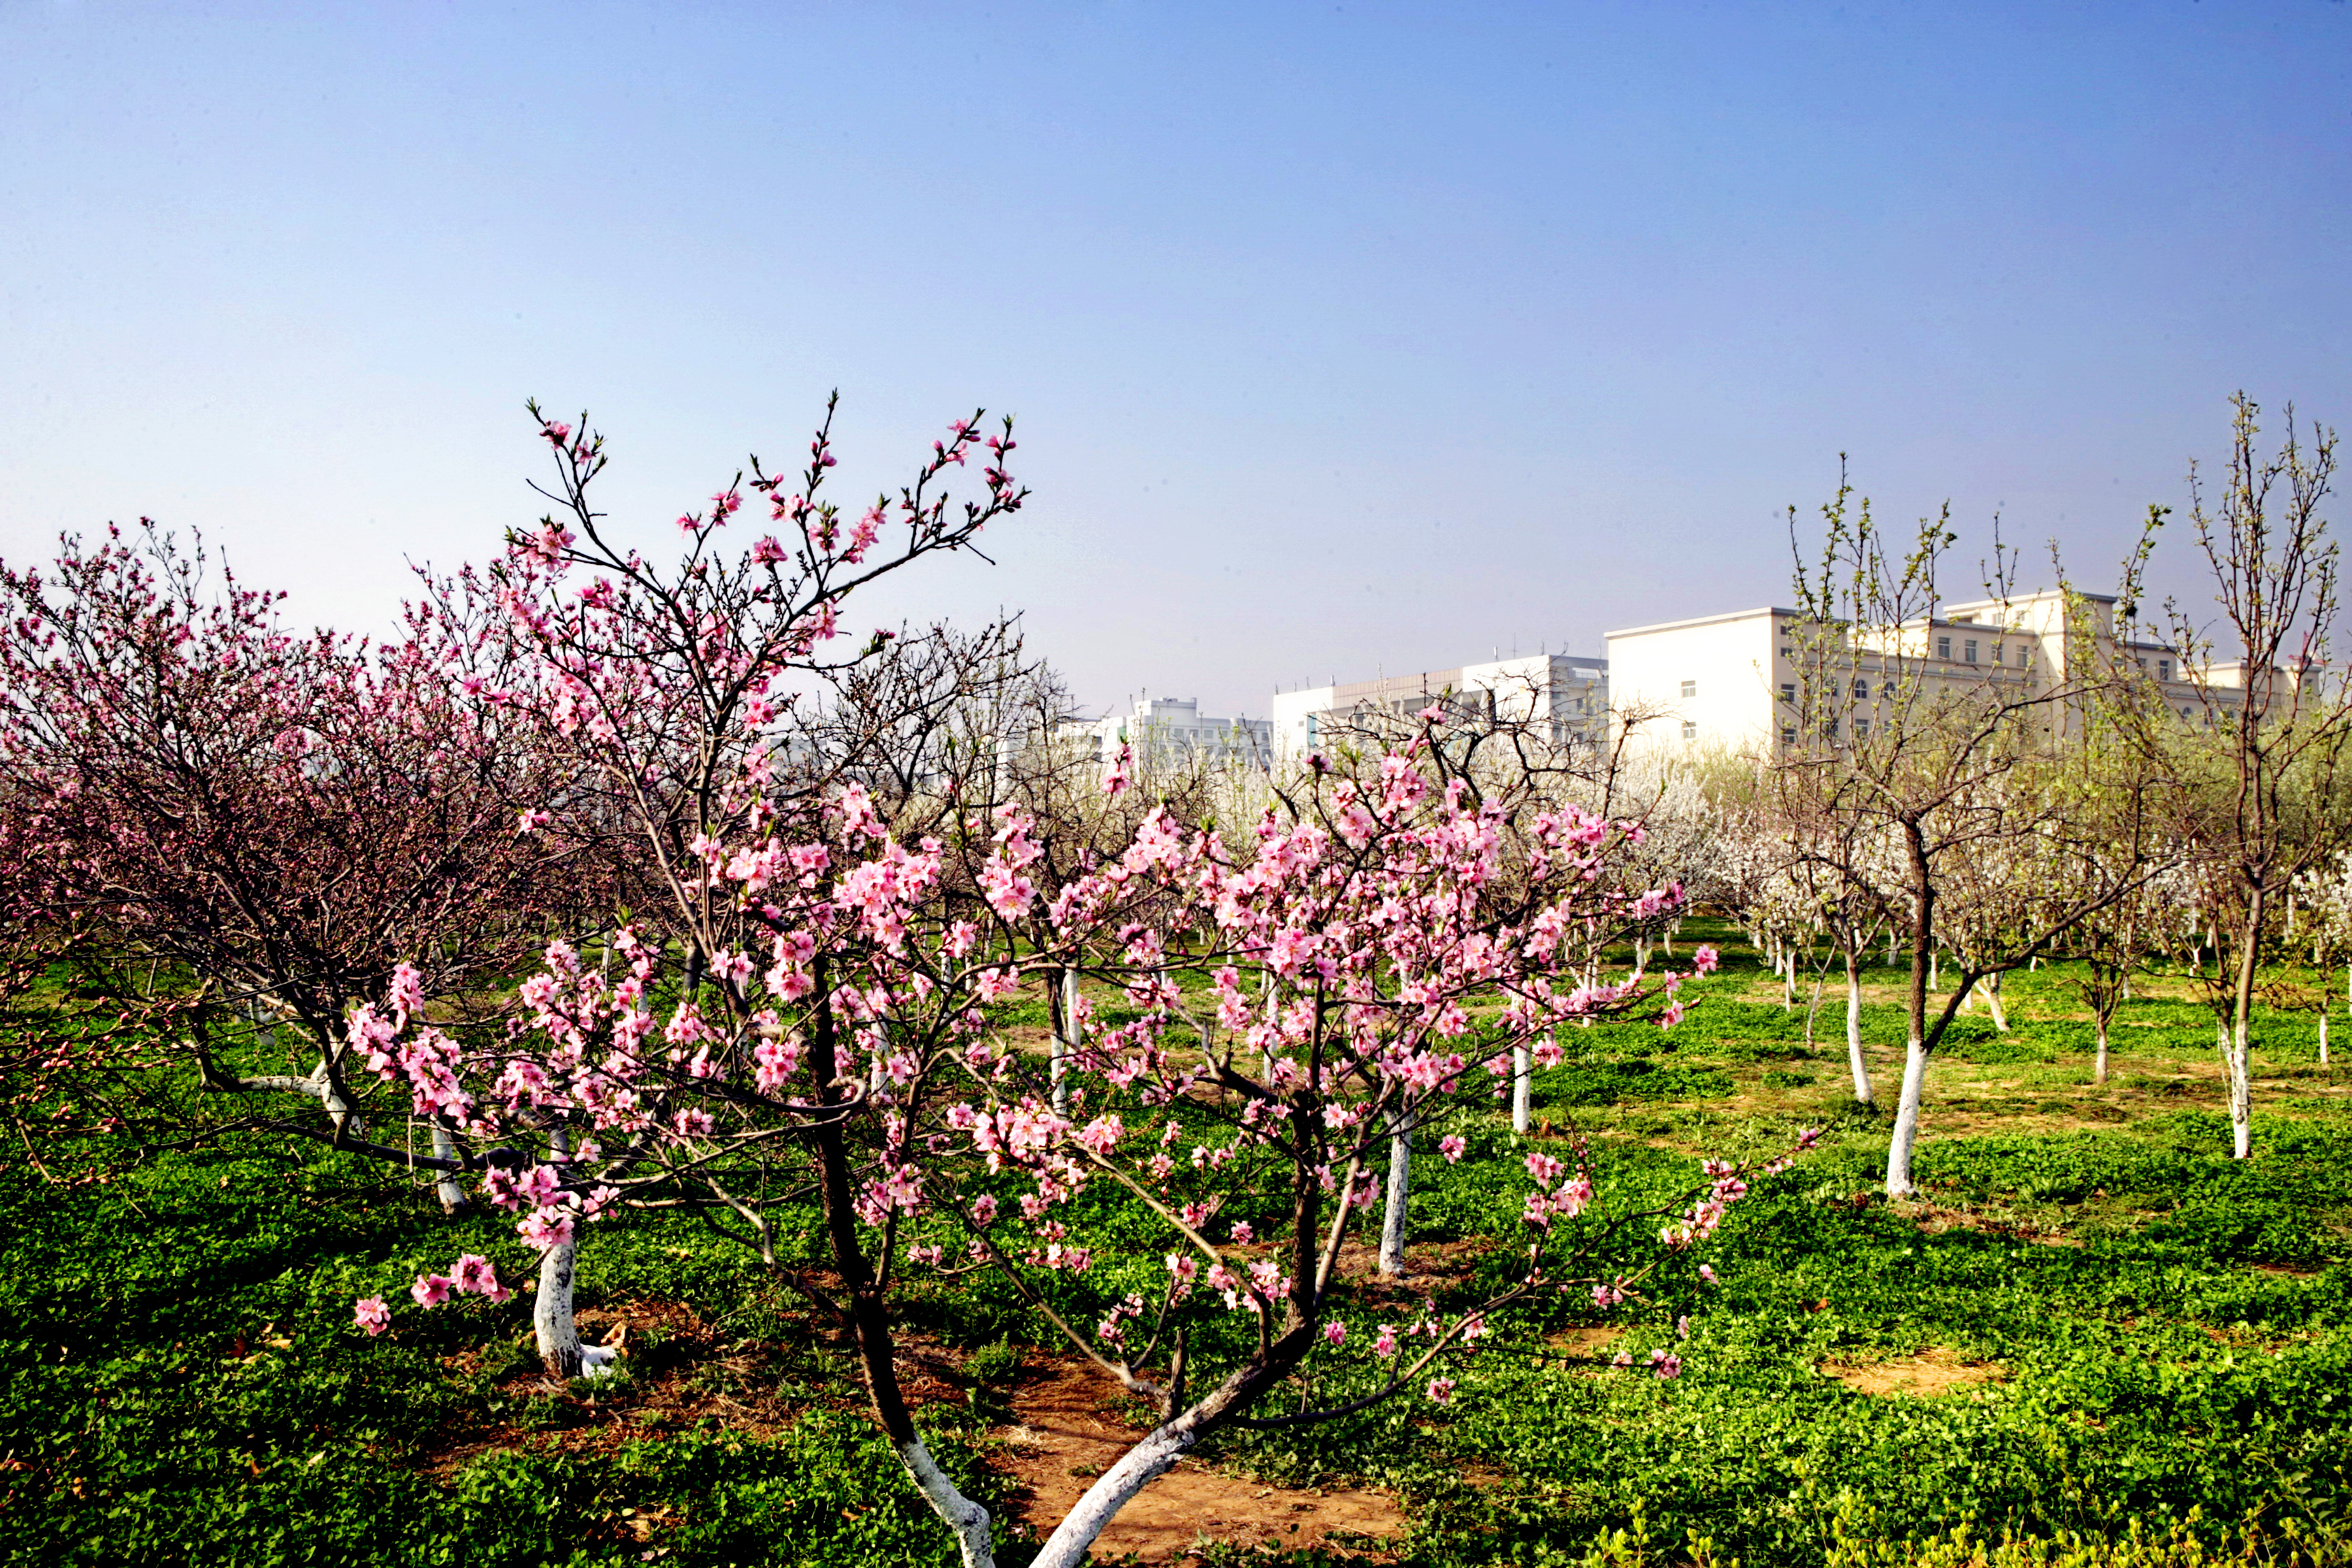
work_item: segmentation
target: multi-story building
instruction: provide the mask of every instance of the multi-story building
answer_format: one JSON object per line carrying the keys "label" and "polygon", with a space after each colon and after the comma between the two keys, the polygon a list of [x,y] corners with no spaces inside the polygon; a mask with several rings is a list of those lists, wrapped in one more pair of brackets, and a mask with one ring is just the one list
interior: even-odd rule
{"label": "multi-story building", "polygon": [[1352,730],[1360,732],[1376,722],[1405,720],[1434,702],[1444,702],[1457,721],[1540,722],[1556,745],[1603,738],[1610,702],[1610,664],[1601,658],[1541,654],[1461,667],[1309,688],[1275,695],[1272,725],[1275,754],[1289,759],[1323,750]]}
{"label": "multi-story building", "polygon": [[[2242,670],[2221,665],[2195,670],[2173,649],[2155,643],[2116,642],[2111,597],[2049,592],[1951,605],[1898,627],[1835,645],[1794,609],[1765,607],[1611,632],[1607,635],[1613,721],[1638,747],[1704,745],[1733,749],[1795,741],[1801,722],[1851,723],[1862,737],[1899,679],[1918,683],[1927,691],[2010,690],[2023,698],[2053,691],[2085,673],[2071,667],[2087,652],[2102,660],[2128,658],[2149,679],[2148,689],[2186,721],[2205,721],[2216,707],[2234,706],[2245,684]],[[1800,716],[1807,702],[1817,711],[1811,720]],[[1822,702],[1830,690],[1841,700]]]}
{"label": "multi-story building", "polygon": [[1268,766],[1272,759],[1272,725],[1265,719],[1202,717],[1196,699],[1153,699],[1147,696],[1134,700],[1129,713],[1114,712],[1098,720],[1068,721],[1062,732],[1075,738],[1090,738],[1097,760],[1107,763],[1127,744],[1138,760],[1152,765],[1177,765],[1202,761]]}

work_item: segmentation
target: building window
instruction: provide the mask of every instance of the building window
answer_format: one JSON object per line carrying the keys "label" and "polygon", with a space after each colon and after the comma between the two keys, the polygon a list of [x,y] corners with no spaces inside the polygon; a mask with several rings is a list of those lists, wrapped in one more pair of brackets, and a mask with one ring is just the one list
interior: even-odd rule
{"label": "building window", "polygon": [[2188,721],[2194,720],[2191,709],[2185,706],[2180,711],[2183,721]]}
{"label": "building window", "polygon": [[2159,659],[2158,664],[2158,674],[2161,680],[2168,682],[2173,679],[2172,670],[2172,661],[2168,659]]}
{"label": "building window", "polygon": [[1696,741],[1697,734],[1697,725],[1693,721],[1685,721],[1681,726],[1682,737],[1685,742]]}
{"label": "building window", "polygon": [[1948,636],[1937,638],[1937,657],[1941,659],[1949,659],[1951,656],[1951,639]]}
{"label": "building window", "polygon": [[1865,679],[1856,678],[1852,683],[1852,694],[1858,699],[1867,700],[1869,696],[1869,684]]}
{"label": "building window", "polygon": [[1692,699],[1696,697],[1697,689],[1697,682],[1694,679],[1685,679],[1681,682],[1680,694],[1683,699]]}
{"label": "building window", "polygon": [[1880,695],[1882,699],[1892,699],[1895,694],[1895,682],[1889,678],[1882,682]]}
{"label": "building window", "polygon": [[1978,642],[1974,639],[1968,639],[1964,645],[1965,657],[1964,662],[1974,666],[1978,661]]}
{"label": "building window", "polygon": [[1791,647],[1783,645],[1780,649],[1780,658],[1785,660],[1790,659],[1792,656]]}
{"label": "building window", "polygon": [[1854,733],[1857,741],[1866,740],[1870,731],[1870,721],[1866,718],[1857,717],[1854,722]]}
{"label": "building window", "polygon": [[1794,745],[1796,739],[1796,728],[1792,725],[1784,725],[1781,730],[1781,740],[1784,744]]}
{"label": "building window", "polygon": [[1796,700],[1796,686],[1792,683],[1783,683],[1780,688],[1782,702],[1793,705]]}
{"label": "building window", "polygon": [[1996,666],[2002,666],[2004,649],[2001,644],[1994,644],[1991,650],[1991,663]]}

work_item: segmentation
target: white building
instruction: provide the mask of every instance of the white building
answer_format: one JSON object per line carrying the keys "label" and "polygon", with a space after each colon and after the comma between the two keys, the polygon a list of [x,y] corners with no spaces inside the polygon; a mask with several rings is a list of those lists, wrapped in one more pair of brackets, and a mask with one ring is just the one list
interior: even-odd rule
{"label": "white building", "polygon": [[[1736,750],[1797,739],[1799,686],[1809,654],[1820,678],[1851,685],[1839,707],[1864,733],[1898,676],[1942,691],[2008,687],[2025,696],[2063,684],[2084,638],[2070,637],[2067,593],[2043,593],[1944,606],[1939,613],[1831,656],[1829,670],[1821,671],[1822,646],[1799,612],[1783,607],[1762,607],[1608,633],[1613,720],[1637,747],[1703,745]],[[2205,710],[2192,672],[2171,648],[2130,642],[2118,650],[2147,674],[2156,693],[2185,720],[2196,721]],[[2076,629],[2105,658],[2116,652],[2112,597],[2073,595],[2091,623]],[[2206,674],[2207,687],[2226,705],[2243,684],[2237,670],[2217,668]]]}
{"label": "white building", "polygon": [[1267,720],[1201,716],[1196,699],[1153,699],[1147,696],[1134,700],[1129,713],[1114,712],[1099,720],[1074,721],[1065,727],[1065,733],[1090,736],[1097,761],[1107,763],[1127,744],[1137,760],[1150,765],[1180,765],[1200,760],[1267,766],[1272,757],[1272,727]]}
{"label": "white building", "polygon": [[1521,722],[1548,720],[1553,743],[1601,740],[1610,703],[1610,667],[1606,659],[1541,654],[1444,669],[1309,688],[1276,694],[1273,699],[1273,744],[1276,757],[1290,759],[1326,750],[1339,736],[1378,716],[1402,720],[1434,702],[1444,701],[1457,721]]}

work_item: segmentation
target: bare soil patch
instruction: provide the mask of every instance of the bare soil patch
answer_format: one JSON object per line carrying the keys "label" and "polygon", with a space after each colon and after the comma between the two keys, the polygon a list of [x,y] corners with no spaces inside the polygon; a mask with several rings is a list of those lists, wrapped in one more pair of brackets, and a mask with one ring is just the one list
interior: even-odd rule
{"label": "bare soil patch", "polygon": [[[445,1479],[485,1452],[532,1447],[577,1453],[610,1452],[629,1442],[694,1426],[703,1422],[753,1436],[769,1436],[793,1424],[801,1406],[774,1397],[774,1347],[752,1342],[726,1345],[710,1325],[685,1306],[667,1301],[628,1300],[580,1310],[577,1319],[583,1342],[617,1347],[630,1378],[605,1394],[575,1393],[594,1384],[568,1384],[547,1375],[533,1358],[495,1380],[494,1388],[516,1418],[445,1431],[426,1446],[422,1468],[426,1474]],[[484,1371],[485,1353],[470,1351],[447,1359],[450,1370],[471,1375]],[[920,1393],[926,1369],[914,1363],[901,1368]],[[518,1343],[527,1351],[530,1333],[525,1329]]]}
{"label": "bare soil patch", "polygon": [[1880,1396],[1926,1396],[2000,1381],[2004,1374],[1998,1364],[1966,1359],[1958,1352],[1938,1346],[1911,1357],[1863,1365],[1825,1363],[1819,1370],[1856,1391]]}
{"label": "bare soil patch", "polygon": [[[1172,1562],[1212,1542],[1288,1549],[1314,1546],[1338,1537],[1382,1538],[1402,1534],[1406,1521],[1392,1498],[1361,1489],[1286,1489],[1223,1474],[1188,1457],[1130,1500],[1092,1548],[1097,1561],[1132,1554],[1147,1563]],[[1055,1367],[1027,1381],[1012,1397],[1014,1424],[999,1429],[1011,1464],[1027,1493],[1020,1511],[1042,1538],[1064,1517],[1089,1486],[1143,1434],[1120,1410],[1118,1391],[1093,1372]]]}

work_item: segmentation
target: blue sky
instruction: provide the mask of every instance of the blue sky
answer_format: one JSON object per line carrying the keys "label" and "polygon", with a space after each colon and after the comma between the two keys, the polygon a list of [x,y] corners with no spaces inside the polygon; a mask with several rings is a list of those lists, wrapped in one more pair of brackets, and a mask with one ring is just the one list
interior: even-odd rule
{"label": "blue sky", "polygon": [[[46,556],[57,533],[142,514],[204,530],[247,576],[290,588],[296,616],[372,630],[388,626],[411,560],[455,565],[537,514],[524,397],[591,413],[614,444],[611,509],[651,544],[751,452],[790,454],[835,385],[845,489],[891,482],[950,417],[977,405],[1017,413],[1034,507],[995,541],[998,565],[951,562],[851,615],[852,624],[1024,610],[1033,641],[1097,708],[1145,689],[1261,715],[1276,686],[1456,664],[1496,649],[1598,651],[1606,628],[1786,599],[1785,508],[1824,500],[1846,452],[1856,484],[1897,520],[1952,501],[1964,533],[1952,586],[1970,589],[1993,512],[2032,552],[2055,536],[2081,581],[2105,584],[2149,501],[2180,502],[2188,459],[2220,458],[2232,389],[2340,423],[2352,404],[2352,8],[2331,0],[2094,5],[1325,5],[158,6],[0,2],[0,557]],[[2185,533],[2169,542],[2169,582],[2194,593]]]}

